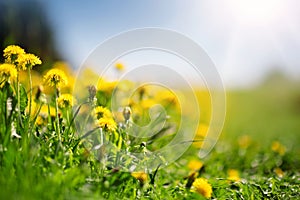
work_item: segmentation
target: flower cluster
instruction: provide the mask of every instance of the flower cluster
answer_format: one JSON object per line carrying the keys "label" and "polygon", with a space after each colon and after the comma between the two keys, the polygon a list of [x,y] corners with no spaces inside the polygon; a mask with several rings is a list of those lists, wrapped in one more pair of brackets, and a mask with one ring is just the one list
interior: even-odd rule
{"label": "flower cluster", "polygon": [[42,64],[42,63],[39,57],[38,57],[33,54],[27,53],[20,47],[16,45],[11,45],[7,47],[6,47],[3,52],[4,52],[5,62],[10,64],[14,64],[19,72],[19,70],[23,70],[32,69],[33,66]]}
{"label": "flower cluster", "polygon": [[27,53],[25,54],[20,54],[18,57],[17,61],[18,63],[19,69],[25,70],[29,68],[29,69],[33,69],[31,68],[36,65],[40,65],[42,63],[39,57],[38,57],[33,54]]}
{"label": "flower cluster", "polygon": [[27,53],[20,47],[16,45],[11,45],[7,47],[3,50],[3,55],[5,59],[5,63],[0,65],[0,85],[1,89],[5,84],[5,83],[9,83],[13,80],[19,77],[19,71],[22,70],[31,69],[33,66],[38,65],[42,63],[40,59],[41,58],[39,58],[33,54]]}

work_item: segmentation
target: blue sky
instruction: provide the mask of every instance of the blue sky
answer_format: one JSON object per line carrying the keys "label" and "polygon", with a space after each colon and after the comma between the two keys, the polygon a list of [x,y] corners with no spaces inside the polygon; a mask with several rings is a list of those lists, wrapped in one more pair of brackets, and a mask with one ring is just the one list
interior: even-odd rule
{"label": "blue sky", "polygon": [[49,1],[42,1],[54,30],[57,44],[65,59],[76,68],[80,65],[94,48],[108,38],[121,32],[136,28],[151,27],[165,28],[174,30],[187,36],[196,42],[204,49],[214,62],[226,86],[245,86],[257,83],[272,69],[277,68],[296,78],[300,78],[300,25],[300,1],[294,0],[217,0],[206,1],[190,0],[186,1],[180,0],[166,0],[162,1],[154,0],[139,0],[85,1],[81,0],[67,1],[53,0]]}

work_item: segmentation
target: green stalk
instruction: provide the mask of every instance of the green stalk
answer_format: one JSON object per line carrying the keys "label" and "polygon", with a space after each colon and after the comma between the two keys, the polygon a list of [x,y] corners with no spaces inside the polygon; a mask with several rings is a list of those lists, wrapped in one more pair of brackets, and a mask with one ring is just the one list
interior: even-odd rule
{"label": "green stalk", "polygon": [[[66,112],[67,126],[71,128],[70,125],[71,127],[70,120],[69,114],[70,116],[69,112],[69,108],[67,107],[68,108],[64,108],[66,109],[65,112]],[[71,138],[67,136],[69,136],[69,130],[70,130],[68,127],[68,132],[65,131],[64,133],[66,133],[64,135],[68,137],[66,138]]]}
{"label": "green stalk", "polygon": [[29,111],[28,116],[29,114],[29,120],[31,116],[32,101],[32,79],[30,71],[30,69],[28,66],[28,72],[29,80],[30,88],[30,92],[29,107]]}
{"label": "green stalk", "polygon": [[56,87],[55,94],[55,103],[56,119],[56,130],[58,137],[58,143],[57,150],[58,152],[58,148],[61,144],[61,138],[60,127],[58,113],[58,102],[57,104],[58,96],[58,91]]}
{"label": "green stalk", "polygon": [[67,122],[68,126],[71,126],[70,121],[70,114],[69,109],[71,108],[67,107],[66,110],[66,114]]}
{"label": "green stalk", "polygon": [[21,123],[21,126],[23,126],[21,118],[20,105],[20,90],[19,75],[19,71],[17,74],[17,100],[18,116],[18,120],[17,129],[18,127],[17,131],[20,127],[19,127]]}

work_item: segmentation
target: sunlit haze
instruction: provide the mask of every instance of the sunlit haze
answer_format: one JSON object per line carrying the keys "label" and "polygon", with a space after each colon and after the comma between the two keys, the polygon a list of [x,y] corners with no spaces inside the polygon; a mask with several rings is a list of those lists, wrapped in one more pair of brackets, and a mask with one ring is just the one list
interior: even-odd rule
{"label": "sunlit haze", "polygon": [[[55,28],[55,33],[60,50],[64,57],[68,61],[77,69],[94,48],[110,37],[122,32],[137,28],[150,27],[156,27],[174,30],[187,36],[196,42],[204,49],[214,62],[226,86],[240,87],[259,84],[268,73],[273,70],[279,70],[295,78],[299,78],[300,70],[300,58],[296,52],[300,52],[300,2],[291,0],[286,1],[280,0],[251,0],[203,1],[168,1],[158,2],[146,0],[142,2],[130,0],[125,3],[121,1],[112,1],[108,2],[92,1],[87,4],[85,1],[66,1],[62,2],[55,0],[44,4],[52,24]],[[134,64],[127,61],[129,67]]]}

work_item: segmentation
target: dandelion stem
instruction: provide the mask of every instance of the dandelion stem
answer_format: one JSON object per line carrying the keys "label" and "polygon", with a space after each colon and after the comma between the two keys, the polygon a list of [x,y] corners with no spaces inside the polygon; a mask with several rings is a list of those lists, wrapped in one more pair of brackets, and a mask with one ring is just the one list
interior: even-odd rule
{"label": "dandelion stem", "polygon": [[19,75],[19,71],[17,74],[17,100],[18,116],[18,128],[20,128],[20,125],[23,126],[21,118],[21,114],[20,99],[20,90]]}
{"label": "dandelion stem", "polygon": [[100,130],[100,145],[103,145],[104,141],[103,135],[103,131],[101,127]]}
{"label": "dandelion stem", "polygon": [[29,79],[30,89],[29,93],[30,92],[29,107],[29,113],[28,111],[29,118],[30,120],[31,115],[32,101],[32,79],[30,71],[30,69],[28,66],[28,73]]}
{"label": "dandelion stem", "polygon": [[60,126],[58,112],[58,101],[57,103],[58,97],[58,89],[56,89],[55,94],[55,104],[56,120],[56,130],[58,137],[58,143],[57,150],[58,150],[59,145],[60,147],[61,141]]}

